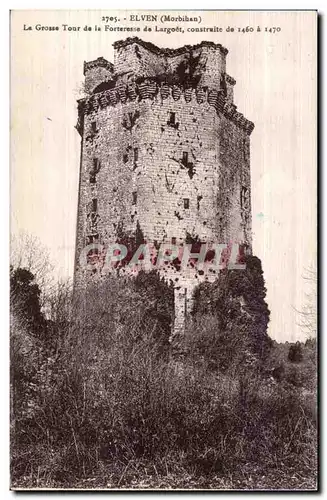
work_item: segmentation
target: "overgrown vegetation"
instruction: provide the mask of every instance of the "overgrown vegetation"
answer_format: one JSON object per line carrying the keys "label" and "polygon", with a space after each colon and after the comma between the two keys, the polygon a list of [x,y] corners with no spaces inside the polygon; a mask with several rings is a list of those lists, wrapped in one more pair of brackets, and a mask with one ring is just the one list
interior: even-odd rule
{"label": "overgrown vegetation", "polygon": [[266,292],[260,260],[255,257],[249,256],[245,258],[246,269],[242,271],[225,269],[221,271],[219,277],[213,284],[203,283],[196,289],[193,319],[189,339],[196,360],[203,355],[211,367],[221,372],[233,369],[240,374],[245,366],[257,369],[263,364],[269,350],[271,342],[267,334],[267,327],[269,320],[269,312],[265,299]]}
{"label": "overgrown vegetation", "polygon": [[[85,292],[72,301],[69,289],[60,286],[46,302],[45,314],[40,311],[39,295],[32,276],[21,269],[12,270],[12,337],[11,342],[12,432],[12,487],[195,488],[246,489],[257,488],[312,489],[316,488],[316,407],[315,384],[308,386],[306,377],[316,372],[315,340],[301,345],[302,359],[298,355],[299,347],[271,343],[266,334],[269,312],[264,300],[265,292],[260,262],[250,257],[246,272],[224,271],[216,284],[201,286],[197,293],[193,318],[187,328],[182,357],[174,358],[168,341],[173,320],[173,290],[153,273],[141,274],[135,279],[109,277],[97,285],[90,285]],[[296,375],[285,375],[290,366]]]}

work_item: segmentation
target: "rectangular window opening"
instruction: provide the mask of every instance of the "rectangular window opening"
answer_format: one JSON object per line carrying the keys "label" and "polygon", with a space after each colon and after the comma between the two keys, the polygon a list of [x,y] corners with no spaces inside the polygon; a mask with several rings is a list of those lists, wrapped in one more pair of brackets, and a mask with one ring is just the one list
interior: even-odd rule
{"label": "rectangular window opening", "polygon": [[134,148],[134,162],[137,162],[138,160],[138,148]]}
{"label": "rectangular window opening", "polygon": [[248,189],[244,186],[242,186],[241,191],[241,208],[244,208],[246,204],[247,199],[247,195]]}
{"label": "rectangular window opening", "polygon": [[137,201],[137,193],[135,190],[132,194],[132,199],[133,197],[132,204],[135,205]]}
{"label": "rectangular window opening", "polygon": [[183,152],[183,155],[182,162],[184,166],[187,166],[188,162],[188,154],[187,152]]}
{"label": "rectangular window opening", "polygon": [[184,209],[189,209],[189,200],[188,198],[184,198]]}
{"label": "rectangular window opening", "polygon": [[174,112],[170,112],[169,125],[175,125],[176,121],[176,113]]}
{"label": "rectangular window opening", "polygon": [[96,121],[92,121],[94,122],[91,122],[91,129],[93,134],[96,134],[97,132],[97,126]]}
{"label": "rectangular window opening", "polygon": [[93,168],[90,172],[89,177],[90,183],[92,184],[96,183],[96,176],[100,170],[100,166],[101,166],[100,162],[98,158],[93,158]]}
{"label": "rectangular window opening", "polygon": [[98,206],[97,200],[98,201],[95,197],[93,200],[92,198],[92,210],[93,212],[97,212]]}

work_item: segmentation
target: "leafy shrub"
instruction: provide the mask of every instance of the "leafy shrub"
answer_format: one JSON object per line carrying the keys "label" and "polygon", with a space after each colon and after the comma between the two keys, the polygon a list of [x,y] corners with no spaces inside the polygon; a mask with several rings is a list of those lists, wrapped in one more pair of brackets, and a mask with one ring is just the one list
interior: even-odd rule
{"label": "leafy shrub", "polygon": [[194,299],[193,321],[188,324],[187,337],[188,348],[196,355],[204,356],[211,367],[219,370],[236,369],[242,365],[257,366],[259,361],[263,360],[269,351],[271,342],[267,334],[267,327],[269,320],[269,312],[265,299],[266,292],[260,260],[252,256],[245,257],[246,270],[222,270],[214,283],[203,283],[195,290]]}

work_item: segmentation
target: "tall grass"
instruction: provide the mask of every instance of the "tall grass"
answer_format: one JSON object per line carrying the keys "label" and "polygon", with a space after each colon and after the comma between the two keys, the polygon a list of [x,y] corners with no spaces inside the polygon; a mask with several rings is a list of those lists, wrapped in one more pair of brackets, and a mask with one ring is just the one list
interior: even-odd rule
{"label": "tall grass", "polygon": [[[66,324],[59,351],[45,355],[31,335],[30,353],[25,353],[20,341],[26,334],[22,325],[13,323],[14,346],[19,346],[12,353],[12,362],[16,367],[12,377],[14,405],[12,419],[12,486],[57,487],[63,486],[106,487],[141,486],[146,482],[158,487],[216,487],[237,488],[245,482],[247,487],[269,487],[269,481],[261,478],[277,473],[271,483],[284,488],[288,472],[296,473],[298,487],[314,488],[316,464],[316,421],[314,400],[302,398],[301,389],[266,378],[256,369],[250,354],[243,356],[244,346],[223,341],[223,335],[216,334],[218,326],[214,317],[192,327],[193,338],[187,338],[184,358],[178,360],[171,358],[168,340],[172,318],[172,290],[154,277],[140,277],[139,281],[113,280],[91,287],[79,298],[75,296],[73,320]],[[20,370],[24,365],[33,365],[31,370]],[[154,292],[149,300],[147,294],[151,288]],[[229,362],[222,364],[224,356]],[[213,366],[207,366],[213,358]]]}

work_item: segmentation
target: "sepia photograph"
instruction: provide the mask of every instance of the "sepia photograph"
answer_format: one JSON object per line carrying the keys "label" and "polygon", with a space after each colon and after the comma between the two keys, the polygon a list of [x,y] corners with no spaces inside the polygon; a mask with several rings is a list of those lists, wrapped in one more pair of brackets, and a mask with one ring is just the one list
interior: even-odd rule
{"label": "sepia photograph", "polygon": [[318,491],[317,306],[317,11],[41,10],[12,10],[10,16],[10,485],[12,490],[111,490]]}

